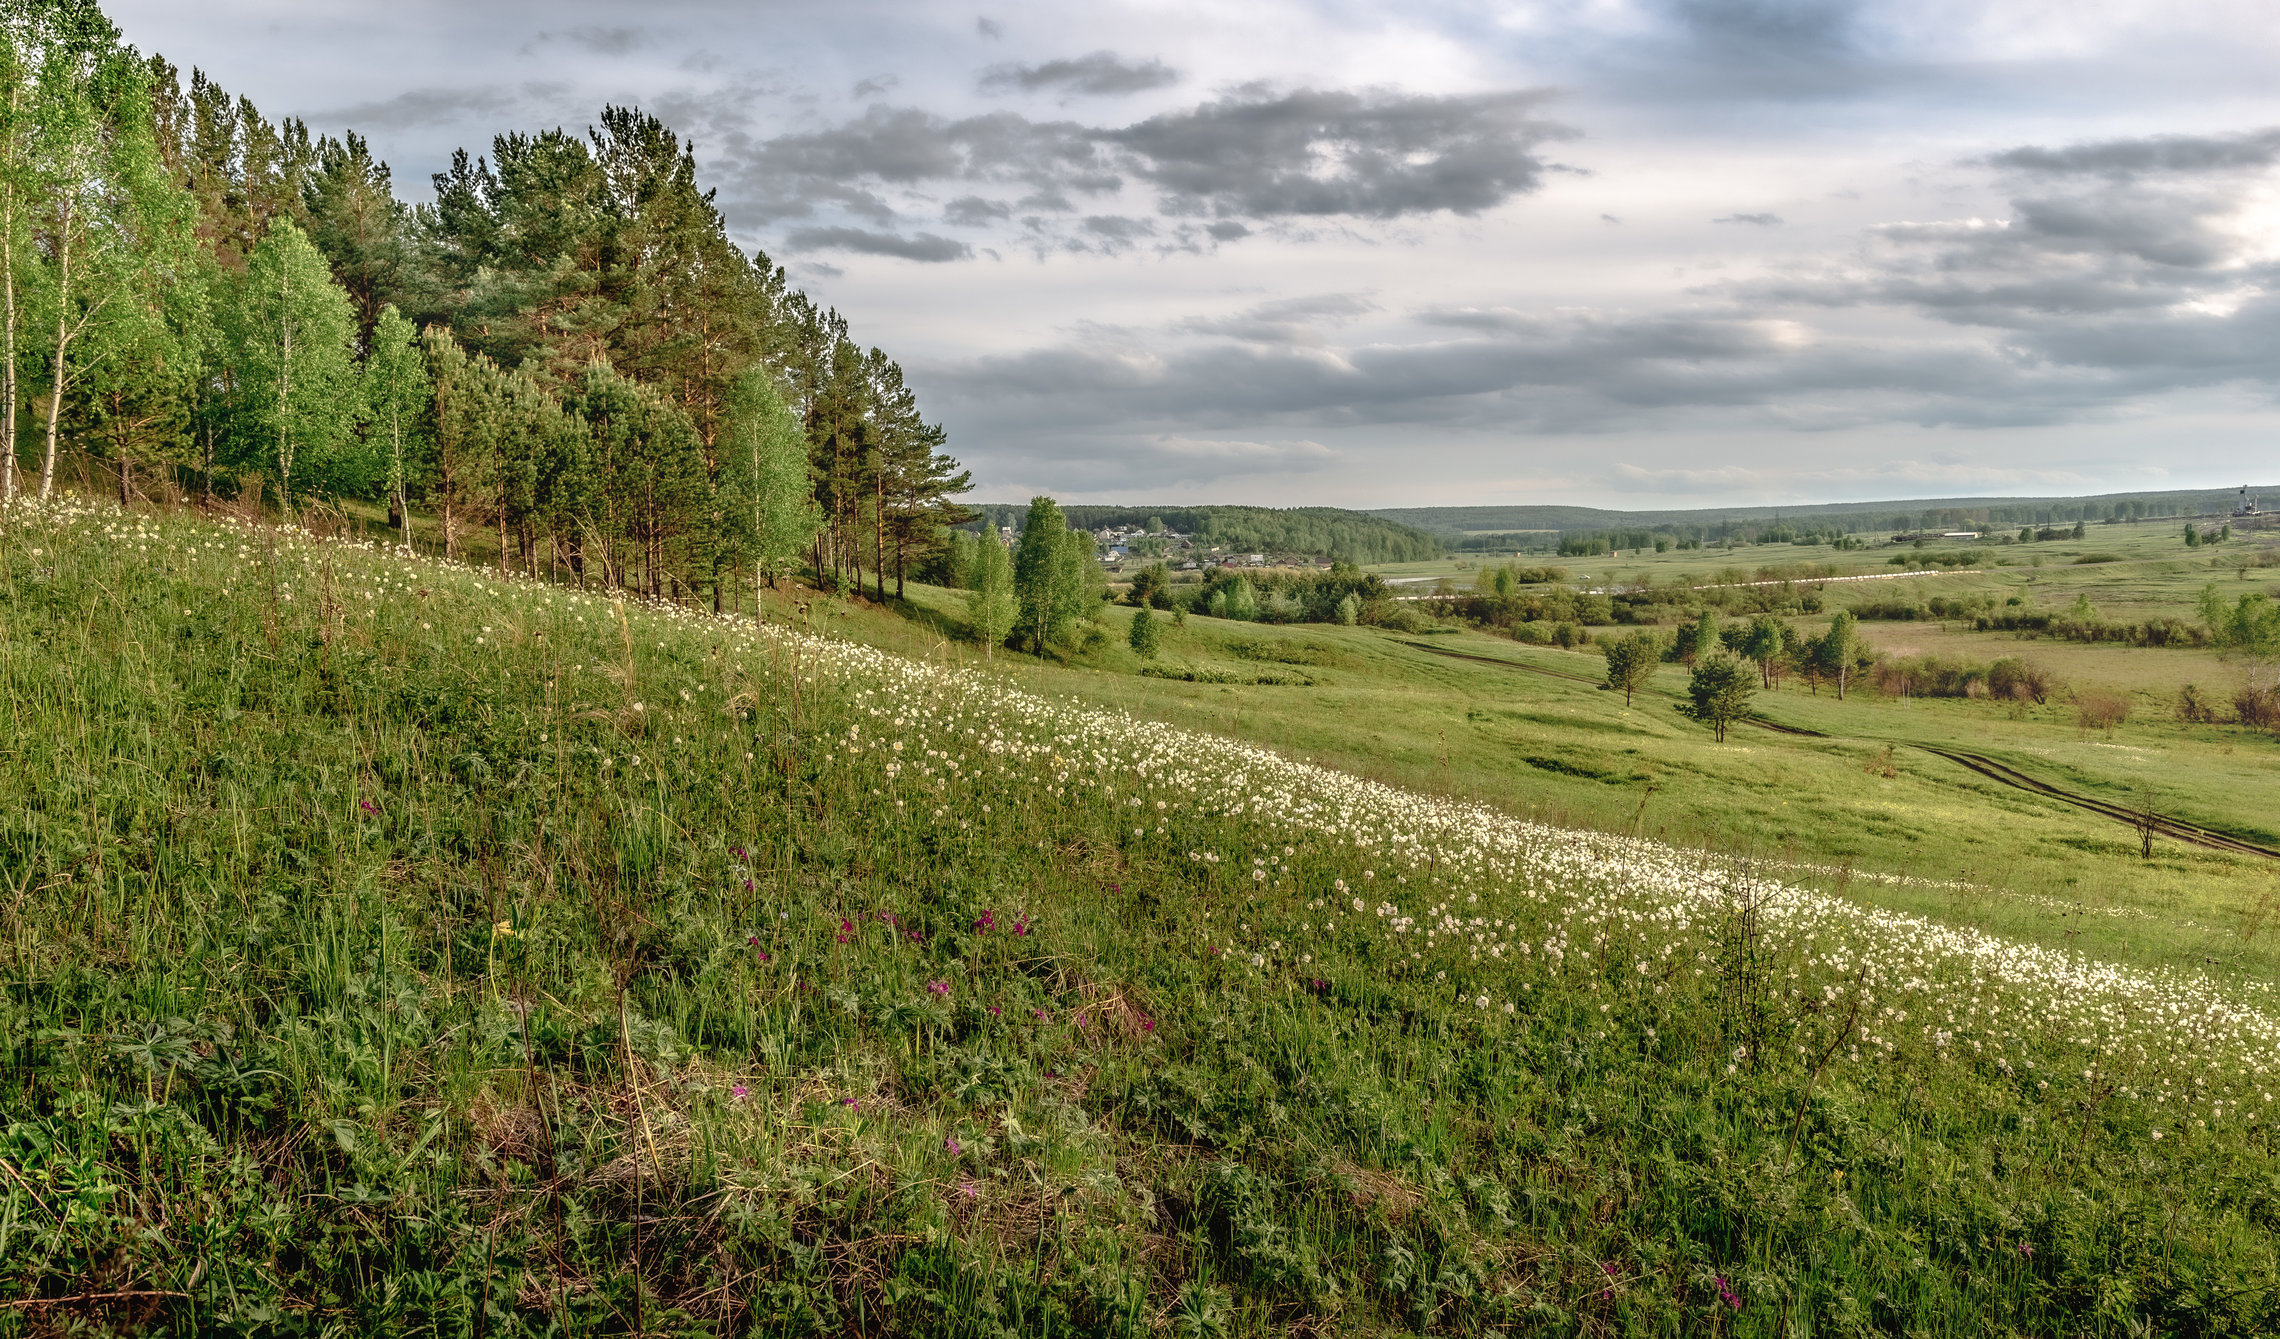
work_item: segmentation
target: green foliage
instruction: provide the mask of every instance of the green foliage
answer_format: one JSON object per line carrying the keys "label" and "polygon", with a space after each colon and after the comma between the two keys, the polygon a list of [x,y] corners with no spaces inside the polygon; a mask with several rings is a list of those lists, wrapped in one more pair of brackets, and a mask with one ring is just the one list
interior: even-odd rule
{"label": "green foliage", "polygon": [[365,424],[384,464],[387,495],[399,518],[405,546],[409,548],[410,522],[409,500],[411,488],[424,477],[429,458],[428,412],[434,401],[416,331],[392,304],[384,305],[376,319],[361,372]]}
{"label": "green foliage", "polygon": [[994,534],[982,538],[974,548],[973,563],[965,583],[968,589],[967,618],[977,641],[989,656],[1013,631],[1020,609],[1016,594],[1012,561],[1005,547]]}
{"label": "green foliage", "polygon": [[753,564],[757,574],[772,585],[802,552],[811,546],[823,522],[808,475],[807,441],[800,422],[766,371],[755,366],[738,379],[727,408],[720,451],[733,470],[723,491],[726,514],[734,517],[738,526],[724,543],[726,560]]}
{"label": "green foliage", "polygon": [[1600,647],[1606,662],[1606,686],[1612,690],[1623,692],[1626,707],[1630,705],[1637,690],[1648,682],[1663,658],[1661,645],[1653,634],[1642,630],[1602,641]]}
{"label": "green foliage", "polygon": [[228,309],[227,323],[239,376],[238,401],[247,432],[240,459],[274,470],[280,506],[290,513],[295,485],[314,496],[366,487],[375,472],[368,456],[357,448],[354,435],[362,407],[355,382],[355,315],[347,295],[333,280],[326,260],[295,224],[279,218],[253,252]]}
{"label": "green foliage", "polygon": [[1128,646],[1145,659],[1152,659],[1158,652],[1162,644],[1163,634],[1162,625],[1148,608],[1143,606],[1133,612],[1128,637]]}
{"label": "green foliage", "polygon": [[1719,653],[1699,657],[1691,672],[1687,689],[1688,701],[1678,705],[1681,713],[1700,723],[1711,727],[1719,743],[1724,743],[1729,727],[1749,717],[1751,699],[1757,688],[1753,675],[1732,657]]}

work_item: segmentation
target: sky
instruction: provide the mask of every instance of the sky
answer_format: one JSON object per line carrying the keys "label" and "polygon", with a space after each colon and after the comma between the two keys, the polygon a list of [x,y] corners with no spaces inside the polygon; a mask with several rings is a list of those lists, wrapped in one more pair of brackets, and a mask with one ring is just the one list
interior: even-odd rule
{"label": "sky", "polygon": [[1403,0],[1092,0],[1082,5],[782,0],[108,0],[127,39],[323,133],[362,132],[414,201],[457,147],[481,154],[498,131],[590,126],[605,103],[641,105],[689,137],[732,231],[898,360],[987,499],[1404,506],[1550,502],[1655,507],[2216,487],[2280,476],[2280,16],[2253,0]]}

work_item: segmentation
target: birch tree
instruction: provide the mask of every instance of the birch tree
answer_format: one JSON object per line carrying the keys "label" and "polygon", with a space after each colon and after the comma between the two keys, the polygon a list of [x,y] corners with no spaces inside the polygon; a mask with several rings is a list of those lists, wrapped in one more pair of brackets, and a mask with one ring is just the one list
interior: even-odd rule
{"label": "birch tree", "polygon": [[362,472],[346,450],[361,407],[354,378],[355,315],[348,295],[332,279],[327,262],[296,225],[281,218],[272,220],[268,233],[250,256],[236,306],[236,353],[246,417],[277,476],[280,508],[290,516],[296,475],[319,491],[351,485]]}
{"label": "birch tree", "polygon": [[366,421],[384,462],[386,493],[400,529],[400,544],[410,549],[409,483],[424,455],[427,410],[433,403],[433,393],[414,327],[391,303],[380,310],[361,374]]}

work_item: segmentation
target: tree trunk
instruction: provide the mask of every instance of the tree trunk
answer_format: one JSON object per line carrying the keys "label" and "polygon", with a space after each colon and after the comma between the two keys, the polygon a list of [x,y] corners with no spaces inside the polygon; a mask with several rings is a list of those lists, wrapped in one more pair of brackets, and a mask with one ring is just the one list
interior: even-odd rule
{"label": "tree trunk", "polygon": [[290,475],[293,455],[289,424],[289,409],[292,347],[289,280],[281,271],[280,278],[280,360],[277,405],[279,438],[278,443],[280,471],[280,511],[285,519],[290,520]]}
{"label": "tree trunk", "polygon": [[[4,346],[0,359],[5,368],[0,373],[0,396],[4,396],[5,409],[0,411],[0,502],[13,498],[16,491],[17,409],[18,396],[16,342],[18,315],[13,270],[13,180],[0,193],[0,290],[4,290]],[[12,112],[20,95],[20,86],[11,89],[10,99]]]}
{"label": "tree trunk", "polygon": [[56,341],[52,352],[54,366],[41,478],[40,496],[43,501],[51,497],[58,446],[58,429],[70,338],[68,327],[71,252],[70,233],[74,203],[68,194],[62,204],[61,225],[58,230],[59,246]]}

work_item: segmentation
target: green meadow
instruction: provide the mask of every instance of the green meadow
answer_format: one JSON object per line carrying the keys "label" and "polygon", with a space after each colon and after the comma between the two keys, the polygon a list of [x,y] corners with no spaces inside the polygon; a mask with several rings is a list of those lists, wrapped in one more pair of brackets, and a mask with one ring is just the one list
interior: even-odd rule
{"label": "green meadow", "polygon": [[2267,939],[2239,904],[2269,872],[2167,845],[2143,863],[2113,825],[1954,777],[1903,739],[1960,739],[2089,785],[2125,785],[2119,750],[2160,748],[2197,764],[2173,807],[2254,832],[2270,742],[2129,723],[2110,740],[1994,705],[1769,694],[1765,714],[1829,738],[1744,731],[1722,748],[1670,709],[1671,674],[1630,707],[1587,683],[1430,654],[1414,642],[1588,675],[1592,659],[1483,637],[1186,622],[1153,666],[1112,648],[1087,665],[981,658],[957,640],[958,596],[929,590],[901,614],[787,590],[755,620],[628,602],[274,529],[70,504],[16,509],[0,539],[0,907],[0,1333],[46,1334],[2256,1334],[2280,1324]]}

